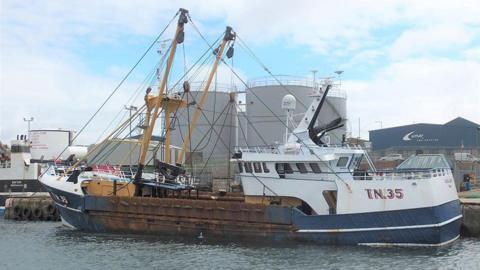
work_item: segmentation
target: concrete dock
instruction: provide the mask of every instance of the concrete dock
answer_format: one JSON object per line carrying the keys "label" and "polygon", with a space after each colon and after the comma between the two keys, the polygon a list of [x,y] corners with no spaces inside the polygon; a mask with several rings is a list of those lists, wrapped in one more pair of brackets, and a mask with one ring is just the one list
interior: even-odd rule
{"label": "concrete dock", "polygon": [[13,198],[10,198],[6,201],[4,217],[6,219],[20,220],[35,221],[59,221],[60,219],[59,213],[53,201],[50,197],[17,197]]}
{"label": "concrete dock", "polygon": [[462,228],[462,235],[467,236],[480,237],[480,189],[473,190],[464,192],[460,192],[459,195],[461,203],[463,219]]}

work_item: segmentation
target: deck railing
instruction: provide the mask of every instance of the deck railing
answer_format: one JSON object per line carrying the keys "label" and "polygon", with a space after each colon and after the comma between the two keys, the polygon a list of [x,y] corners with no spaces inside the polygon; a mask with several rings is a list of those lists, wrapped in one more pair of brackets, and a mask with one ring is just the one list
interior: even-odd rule
{"label": "deck railing", "polygon": [[388,171],[366,172],[360,173],[356,172],[353,177],[354,180],[412,180],[429,179],[437,177],[452,175],[450,169],[444,168],[440,168],[436,169],[429,169],[425,170],[419,169],[420,170],[398,171]]}
{"label": "deck railing", "polygon": [[[235,147],[235,151],[237,152],[250,153],[258,153],[277,154],[281,154],[278,148],[278,146],[253,146],[249,147]],[[332,144],[328,145],[308,145],[308,148],[309,149],[322,148],[322,149],[326,148],[345,149],[362,150],[363,148],[361,146],[352,144]],[[301,145],[299,150],[304,148],[307,147],[307,146],[303,145]]]}
{"label": "deck railing", "polygon": [[9,161],[1,161],[0,164],[0,168],[11,168],[11,162]]}

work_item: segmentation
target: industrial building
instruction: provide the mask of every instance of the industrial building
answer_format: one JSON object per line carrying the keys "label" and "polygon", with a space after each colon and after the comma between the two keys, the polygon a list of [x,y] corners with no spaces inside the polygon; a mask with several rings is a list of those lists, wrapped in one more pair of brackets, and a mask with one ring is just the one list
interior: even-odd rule
{"label": "industrial building", "polygon": [[444,124],[426,124],[422,123],[402,126],[369,131],[369,135],[372,146],[372,151],[376,154],[383,156],[392,153],[397,153],[406,156],[417,153],[434,154],[444,154],[448,156],[453,156],[455,152],[469,151],[476,156],[480,150],[480,125],[460,117],[455,119]]}
{"label": "industrial building", "polygon": [[458,187],[466,174],[478,177],[480,174],[480,164],[473,159],[462,159],[467,153],[471,156],[476,157],[480,157],[480,125],[463,118],[459,117],[444,124],[429,124],[421,123],[369,131],[369,136],[371,143],[371,151],[373,158],[377,161],[383,157],[393,154],[400,154],[404,159],[413,154],[444,154],[449,160],[453,170]]}

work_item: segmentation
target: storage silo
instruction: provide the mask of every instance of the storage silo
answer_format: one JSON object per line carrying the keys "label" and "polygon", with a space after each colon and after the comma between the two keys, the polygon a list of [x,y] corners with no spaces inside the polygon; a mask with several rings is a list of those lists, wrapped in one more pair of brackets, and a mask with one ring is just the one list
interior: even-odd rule
{"label": "storage silo", "polygon": [[[299,121],[312,101],[311,95],[313,91],[313,87],[319,87],[321,82],[314,83],[311,79],[299,77],[285,76],[277,76],[278,81],[272,78],[266,79],[257,79],[249,82],[249,86],[246,90],[247,137],[248,146],[255,146],[272,145],[284,142],[286,126],[280,122],[280,120],[285,123],[286,113],[281,107],[283,97],[288,94],[293,95],[296,99],[297,104],[294,113],[294,120],[296,125]],[[347,116],[346,105],[346,94],[340,88],[338,84],[334,84],[327,97],[318,117],[318,124],[325,124],[339,117],[345,120]],[[346,133],[346,125],[336,130],[327,133],[324,138],[324,142],[332,144],[340,144],[342,140],[342,136]],[[239,143],[244,146],[244,141]]]}
{"label": "storage silo", "polygon": [[[229,160],[236,144],[236,123],[237,119],[236,92],[228,92],[228,87],[222,87],[216,91],[212,90],[208,93],[201,114],[191,135],[191,144],[187,148],[185,159],[185,164],[186,168],[190,168],[190,158],[194,166],[194,171],[199,174],[202,170],[204,175],[211,173],[214,178],[227,178],[230,172]],[[181,147],[184,140],[188,136],[189,123],[193,116],[197,106],[191,103],[194,101],[198,102],[202,93],[201,91],[191,91],[188,99],[184,97],[191,105],[186,108],[178,111],[176,117],[177,119],[171,132],[171,144],[175,146]]]}
{"label": "storage silo", "polygon": [[[29,138],[31,142],[31,151],[32,159],[38,159],[53,160],[59,158],[66,158],[67,152],[68,151],[64,151],[67,147],[71,145],[73,136],[73,131],[68,130],[56,129],[43,129],[39,130],[31,130],[29,133]],[[60,157],[59,156],[63,151],[63,155]]]}

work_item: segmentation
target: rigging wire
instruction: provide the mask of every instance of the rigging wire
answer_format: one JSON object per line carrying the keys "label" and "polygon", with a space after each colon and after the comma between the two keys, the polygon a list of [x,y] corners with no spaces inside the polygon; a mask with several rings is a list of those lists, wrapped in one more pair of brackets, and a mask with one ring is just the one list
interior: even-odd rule
{"label": "rigging wire", "polygon": [[[74,142],[78,137],[91,122],[111,98],[118,90],[141,62],[151,49],[164,33],[177,16],[178,16],[179,12],[177,12],[168,23],[166,26],[149,46],[134,65],[127,73],[119,83],[104,101],[101,105],[88,120],[77,133],[74,137],[71,142]],[[62,151],[56,158],[57,161],[61,156],[68,148],[67,145]],[[45,172],[49,170],[52,165],[50,164],[48,168],[39,176],[39,178],[43,176]]]}
{"label": "rigging wire", "polygon": [[[238,39],[240,43],[239,43],[241,48],[245,50],[264,70],[271,76],[272,76],[279,85],[290,94],[294,96],[296,95],[284,84],[270,71],[266,65],[264,65],[258,56],[251,50],[243,39],[237,34]],[[338,140],[341,141],[341,137],[340,139],[337,134],[333,133],[329,133],[330,135],[334,137]],[[340,116],[338,112],[334,107],[328,100],[325,101],[333,108],[334,112],[335,112]],[[296,101],[299,103],[306,109],[309,108],[299,99]],[[326,124],[325,122],[320,119],[317,118],[317,121],[321,124]],[[311,89],[315,90],[315,84],[313,84]],[[255,92],[251,89],[250,87],[250,92]]]}
{"label": "rigging wire", "polygon": [[[201,140],[197,144],[195,148],[194,147],[193,152],[201,151],[206,147],[199,148],[199,147],[203,141],[206,137],[207,136],[203,136]],[[210,130],[212,130],[220,118],[219,116],[212,124],[210,127]],[[227,106],[226,105],[220,113],[221,116],[225,111],[227,108]],[[210,139],[211,138],[207,139],[210,140]],[[228,116],[228,113],[227,114]],[[212,132],[213,134],[213,131]]]}
{"label": "rigging wire", "polygon": [[[320,157],[312,149],[309,145],[308,145],[296,135],[290,127],[284,123],[282,119],[275,114],[271,108],[252,91],[251,92],[273,115],[277,118],[279,122],[291,132],[291,134],[297,137],[298,141],[309,150],[311,154],[318,158],[319,161],[325,164],[327,168],[333,172],[335,176],[341,180],[348,188],[349,186],[335,171],[326,161],[322,161]],[[224,62],[241,82],[246,86],[247,86],[246,82],[244,82],[236,72],[222,59],[222,62]]]}
{"label": "rigging wire", "polygon": [[[308,149],[309,149],[312,154],[318,158],[320,162],[324,162],[327,168],[331,170],[337,178],[338,178],[348,187],[350,186],[339,176],[337,174],[330,166],[327,162],[322,161],[320,157],[311,149],[311,147],[306,144],[303,140],[299,139],[300,142]],[[296,136],[288,125],[287,125],[267,106],[252,90],[251,92],[278,120],[283,125],[295,136]],[[248,89],[248,85],[238,74],[222,57],[221,60],[242,83]],[[207,44],[209,44],[208,42],[200,32],[189,16],[188,16],[191,22],[191,24],[197,32]],[[276,78],[267,68],[267,72],[272,76]],[[289,91],[286,87],[284,88],[288,91]],[[307,108],[304,104],[302,105],[306,108]],[[279,82],[282,86],[281,82]],[[237,36],[238,38],[238,33]],[[258,178],[257,179],[260,181]]]}
{"label": "rigging wire", "polygon": [[[218,136],[208,157],[207,160],[204,164],[204,165],[200,171],[199,176],[203,175],[204,169],[205,169],[214,153],[219,140],[220,136]],[[228,109],[221,127],[220,129],[220,133],[221,135],[226,124],[226,121],[228,117],[228,113],[229,113],[231,108],[231,104],[229,102],[225,107],[225,108],[229,108]]]}
{"label": "rigging wire", "polygon": [[[149,72],[145,78],[137,88],[136,90],[132,92],[131,96],[128,99],[126,103],[130,104],[134,103],[142,91],[140,90],[144,89],[147,84],[151,85],[153,80],[155,76],[156,71],[159,70],[163,69],[163,68],[165,61],[165,54],[156,66]],[[96,141],[99,141],[110,128],[112,125],[120,115],[123,111],[123,115],[118,121],[120,122],[125,118],[128,113],[122,108],[121,108],[117,114],[107,126],[97,139]],[[170,50],[171,46],[170,47],[167,51]],[[117,126],[120,124],[119,122]]]}
{"label": "rigging wire", "polygon": [[[209,47],[197,60],[187,71],[182,77],[178,79],[176,83],[172,86],[173,90],[186,76],[188,74],[192,71],[194,67],[197,67],[198,63],[210,52],[211,52],[214,45],[220,40],[223,35],[222,33],[222,35],[218,37],[212,45],[209,45]],[[154,148],[156,152],[161,147],[162,143],[163,142],[158,142],[157,146]],[[178,112],[179,108],[176,108],[175,112],[174,113],[174,119],[178,118],[177,117]],[[164,129],[161,136],[165,136],[166,129]],[[172,128],[172,126],[174,122],[172,121],[169,128]],[[204,64],[208,57],[203,61]]]}
{"label": "rigging wire", "polygon": [[[244,48],[246,51],[268,74],[275,79],[276,82],[290,94],[294,95],[293,92],[284,85],[266,66],[254,53],[246,44],[237,33],[237,39],[238,39],[240,43],[240,47]],[[309,108],[300,100],[296,101],[302,105],[304,109],[305,109]]]}
{"label": "rigging wire", "polygon": [[[121,133],[122,134],[128,127],[128,125],[125,125],[115,133],[117,134],[105,143],[107,144],[91,158],[91,163],[95,163],[93,161],[97,160],[97,163],[100,163],[110,156],[118,147],[119,146],[121,141],[117,141],[118,145],[117,145],[113,147],[108,151],[102,151],[107,148],[106,147],[110,145],[113,140],[114,139],[118,139]],[[132,121],[139,117],[140,113],[143,109],[131,119],[130,120]],[[121,140],[125,140],[128,136],[132,135],[128,133],[128,134],[124,136]]]}

